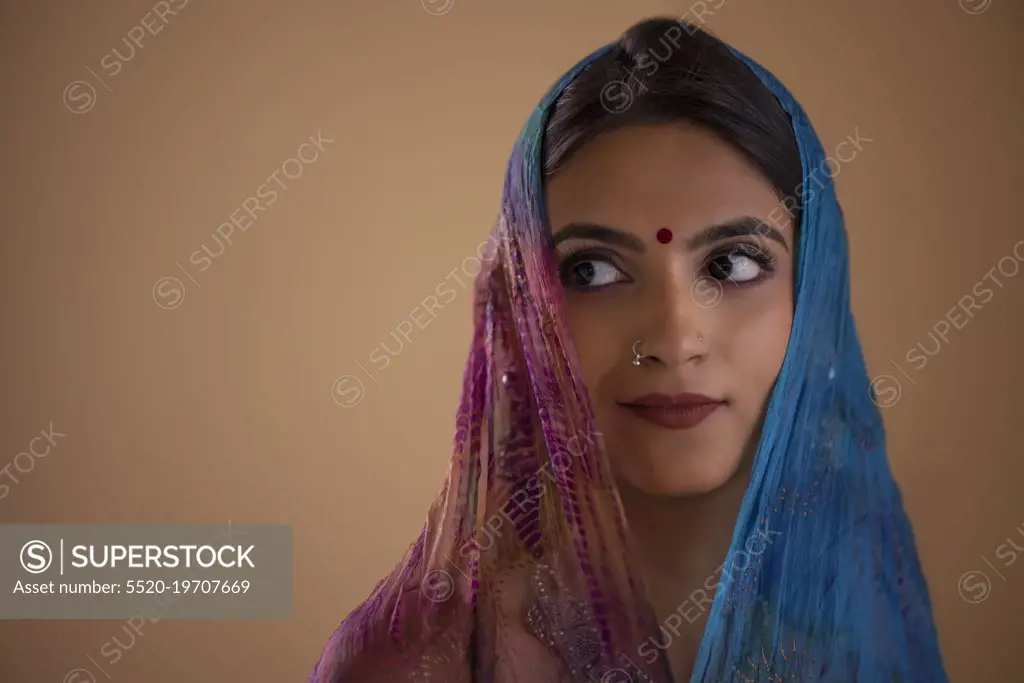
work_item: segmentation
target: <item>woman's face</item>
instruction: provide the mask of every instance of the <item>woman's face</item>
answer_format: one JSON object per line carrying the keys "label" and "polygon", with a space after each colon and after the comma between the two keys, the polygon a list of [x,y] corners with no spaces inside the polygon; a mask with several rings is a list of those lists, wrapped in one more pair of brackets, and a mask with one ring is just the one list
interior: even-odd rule
{"label": "woman's face", "polygon": [[[642,490],[664,495],[691,495],[712,491],[732,478],[756,443],[765,404],[783,362],[793,318],[794,226],[776,219],[786,214],[770,184],[738,151],[708,132],[682,126],[629,127],[600,136],[578,152],[548,183],[545,195],[568,305],[568,320],[579,355],[583,377],[617,477]],[[633,346],[637,339],[642,360],[634,366]]]}

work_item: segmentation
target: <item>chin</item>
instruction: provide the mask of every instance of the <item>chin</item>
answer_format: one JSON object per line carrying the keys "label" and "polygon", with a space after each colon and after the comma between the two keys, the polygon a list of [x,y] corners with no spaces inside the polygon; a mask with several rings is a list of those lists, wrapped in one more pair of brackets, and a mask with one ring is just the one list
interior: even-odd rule
{"label": "chin", "polygon": [[616,477],[638,490],[655,496],[696,496],[710,493],[722,487],[734,477],[740,465],[740,456],[732,457],[723,453],[709,453],[703,456],[686,456],[675,452],[670,454],[648,453],[638,457],[634,455],[628,463],[621,463],[615,467]]}

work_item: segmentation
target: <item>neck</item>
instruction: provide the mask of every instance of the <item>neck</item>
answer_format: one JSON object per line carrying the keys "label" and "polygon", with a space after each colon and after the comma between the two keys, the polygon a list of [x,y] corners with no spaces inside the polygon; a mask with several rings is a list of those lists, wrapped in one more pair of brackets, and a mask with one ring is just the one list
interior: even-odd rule
{"label": "neck", "polygon": [[664,649],[675,680],[689,680],[720,575],[717,571],[726,557],[742,498],[750,478],[750,468],[745,461],[737,474],[722,486],[704,495],[685,497],[657,496],[646,493],[624,482],[618,486],[631,537],[630,541],[639,561],[650,605],[660,626],[653,641],[658,649]]}
{"label": "neck", "polygon": [[697,588],[722,562],[728,549],[743,495],[749,482],[750,468],[743,466],[728,482],[711,492],[696,496],[659,496],[644,492],[624,482],[619,482],[619,490],[634,546],[647,579],[654,584],[672,584]]}

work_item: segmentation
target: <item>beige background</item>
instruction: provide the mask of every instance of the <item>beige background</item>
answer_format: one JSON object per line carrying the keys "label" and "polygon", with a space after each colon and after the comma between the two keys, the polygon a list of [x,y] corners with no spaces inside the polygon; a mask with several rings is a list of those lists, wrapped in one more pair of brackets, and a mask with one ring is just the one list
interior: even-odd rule
{"label": "beige background", "polygon": [[[295,535],[294,620],[287,622],[162,622],[149,626],[117,663],[109,666],[99,650],[122,631],[122,622],[0,622],[0,682],[56,683],[75,667],[90,669],[98,681],[304,681],[332,630],[411,543],[445,472],[470,325],[467,289],[410,340],[384,371],[375,370],[368,357],[485,238],[496,212],[507,153],[532,106],[565,68],[645,15],[686,13],[690,0],[450,0],[421,6],[420,0],[377,2],[192,1],[154,31],[114,77],[108,56],[155,5],[139,0],[104,3],[10,2],[1,9],[3,214],[2,231],[3,411],[0,420],[0,466],[8,465],[50,421],[65,437],[13,485],[0,503],[0,521],[49,523],[291,522]],[[1024,272],[1013,278],[917,372],[905,354],[1024,236],[1019,217],[1024,6],[1016,0],[797,1],[710,0],[709,28],[771,68],[802,99],[828,149],[856,130],[873,141],[836,178],[850,227],[855,309],[870,369],[900,380],[903,394],[886,412],[892,465],[913,518],[952,680],[973,683],[1019,682],[1024,615],[1024,559],[1008,567],[994,553],[1011,536],[1024,545],[1024,498],[1019,433]],[[223,222],[318,129],[333,140],[264,214],[202,272],[188,260]],[[972,604],[957,591],[959,578],[972,569],[988,573],[991,598]],[[331,388],[340,375],[361,376],[366,391],[358,405],[342,407],[356,383]]]}

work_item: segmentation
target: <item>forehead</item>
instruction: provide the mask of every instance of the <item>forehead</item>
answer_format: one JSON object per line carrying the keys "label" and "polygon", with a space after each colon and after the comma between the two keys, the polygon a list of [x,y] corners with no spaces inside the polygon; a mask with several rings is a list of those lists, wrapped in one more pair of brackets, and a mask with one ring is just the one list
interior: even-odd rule
{"label": "forehead", "polygon": [[[715,135],[702,129],[680,125],[630,126],[601,135],[586,145],[547,183],[548,214],[553,230],[568,222],[587,221],[616,226],[621,229],[646,232],[653,228],[667,226],[685,233],[745,215],[766,219],[780,204],[777,194],[762,173],[738,151]],[[779,226],[787,233],[791,228],[784,224]]]}

